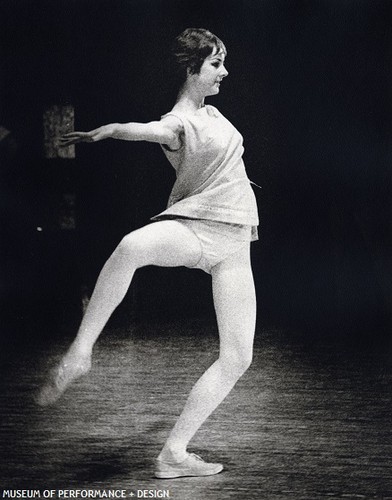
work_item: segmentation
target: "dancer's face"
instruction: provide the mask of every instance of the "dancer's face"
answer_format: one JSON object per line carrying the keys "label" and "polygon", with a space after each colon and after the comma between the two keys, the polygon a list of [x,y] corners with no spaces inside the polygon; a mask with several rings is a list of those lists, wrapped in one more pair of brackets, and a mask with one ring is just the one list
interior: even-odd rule
{"label": "dancer's face", "polygon": [[198,74],[190,75],[194,80],[194,84],[197,86],[199,91],[205,96],[218,94],[221,80],[228,75],[228,73],[224,65],[225,59],[225,53],[216,46],[211,55],[205,59]]}

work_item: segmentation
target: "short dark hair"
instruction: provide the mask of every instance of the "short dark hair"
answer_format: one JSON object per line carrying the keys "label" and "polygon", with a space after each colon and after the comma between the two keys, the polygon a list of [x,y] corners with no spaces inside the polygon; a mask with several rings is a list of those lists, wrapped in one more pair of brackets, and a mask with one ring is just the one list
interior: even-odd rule
{"label": "short dark hair", "polygon": [[226,54],[226,48],[221,40],[207,29],[199,28],[188,28],[175,38],[172,48],[172,55],[174,66],[178,76],[183,83],[187,77],[187,69],[192,74],[198,74],[205,59],[212,53],[214,48],[221,50]]}

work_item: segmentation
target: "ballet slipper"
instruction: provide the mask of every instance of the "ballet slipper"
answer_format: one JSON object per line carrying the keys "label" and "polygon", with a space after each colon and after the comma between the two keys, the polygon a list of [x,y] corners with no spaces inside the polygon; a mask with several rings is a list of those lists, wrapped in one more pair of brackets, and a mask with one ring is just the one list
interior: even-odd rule
{"label": "ballet slipper", "polygon": [[91,356],[82,356],[84,357],[66,359],[66,357],[62,359],[58,366],[54,368],[48,381],[43,387],[36,400],[40,406],[47,406],[56,402],[61,396],[72,382],[89,372],[91,368]]}
{"label": "ballet slipper", "polygon": [[218,463],[210,463],[206,462],[199,456],[194,453],[189,453],[185,459],[180,463],[166,462],[160,458],[156,460],[155,474],[156,478],[165,479],[191,476],[195,477],[206,476],[217,474],[223,470],[223,465]]}

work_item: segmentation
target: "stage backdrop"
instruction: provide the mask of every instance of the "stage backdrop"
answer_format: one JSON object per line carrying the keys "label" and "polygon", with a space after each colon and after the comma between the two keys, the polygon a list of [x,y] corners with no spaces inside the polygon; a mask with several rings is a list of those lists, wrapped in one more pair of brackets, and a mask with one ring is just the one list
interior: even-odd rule
{"label": "stage backdrop", "polygon": [[[262,188],[255,188],[260,210],[260,241],[252,247],[261,325],[290,327],[308,331],[354,330],[388,326],[392,302],[390,253],[391,181],[391,68],[391,3],[387,1],[291,1],[267,0],[187,1],[140,0],[26,1],[2,2],[1,41],[3,49],[1,79],[1,123],[10,133],[1,142],[3,303],[11,332],[21,324],[60,325],[79,321],[82,303],[89,292],[103,263],[123,234],[142,225],[164,208],[175,176],[157,145],[108,141],[97,144],[76,146],[75,158],[45,155],[44,117],[55,106],[72,110],[75,129],[87,130],[109,122],[156,120],[171,108],[175,94],[167,61],[171,40],[187,26],[207,27],[226,43],[228,76],[222,84],[220,95],[209,100],[240,129],[245,141],[245,160],[249,177]],[[141,270],[132,290],[112,320],[122,323],[142,317],[212,316],[209,277],[198,271]]]}

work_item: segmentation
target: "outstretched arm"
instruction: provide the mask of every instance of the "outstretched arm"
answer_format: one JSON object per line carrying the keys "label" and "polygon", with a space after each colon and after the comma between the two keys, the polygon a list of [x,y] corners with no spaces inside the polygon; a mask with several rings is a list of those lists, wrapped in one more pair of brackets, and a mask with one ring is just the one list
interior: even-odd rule
{"label": "outstretched arm", "polygon": [[181,142],[182,124],[174,117],[167,117],[159,121],[153,121],[146,123],[141,123],[133,122],[121,124],[117,123],[108,124],[88,132],[71,132],[64,135],[60,138],[60,146],[65,147],[82,142],[95,142],[109,138],[132,141],[148,141],[167,145],[171,149],[179,149]]}

